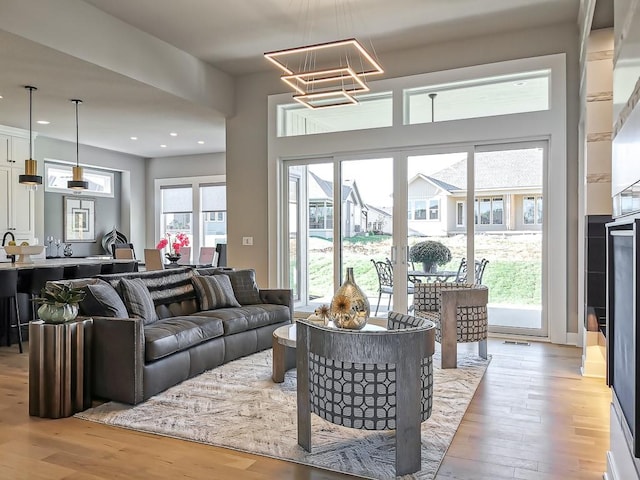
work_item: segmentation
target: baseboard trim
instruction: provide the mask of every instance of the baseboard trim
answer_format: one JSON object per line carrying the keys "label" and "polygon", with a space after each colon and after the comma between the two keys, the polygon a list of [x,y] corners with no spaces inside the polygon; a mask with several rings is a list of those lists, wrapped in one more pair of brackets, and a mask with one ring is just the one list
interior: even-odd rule
{"label": "baseboard trim", "polygon": [[567,340],[567,344],[570,345],[578,346],[578,339],[579,341],[578,333],[568,333],[566,334]]}

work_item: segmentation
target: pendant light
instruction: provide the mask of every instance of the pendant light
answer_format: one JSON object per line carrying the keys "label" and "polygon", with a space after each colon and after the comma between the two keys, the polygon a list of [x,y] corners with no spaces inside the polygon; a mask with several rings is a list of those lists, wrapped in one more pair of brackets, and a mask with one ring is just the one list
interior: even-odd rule
{"label": "pendant light", "polygon": [[33,141],[32,132],[32,92],[38,88],[31,86],[25,86],[25,88],[29,90],[29,159],[25,159],[25,173],[19,176],[19,183],[27,186],[27,188],[35,190],[37,186],[42,184],[42,176],[37,175],[37,161],[32,159],[32,155],[33,149],[32,145]]}
{"label": "pendant light", "polygon": [[77,191],[78,193],[82,190],[88,189],[88,182],[83,180],[83,169],[79,165],[79,146],[78,123],[78,105],[83,101],[78,99],[71,99],[71,102],[75,103],[76,127],[76,165],[73,169],[73,179],[67,182],[67,188]]}

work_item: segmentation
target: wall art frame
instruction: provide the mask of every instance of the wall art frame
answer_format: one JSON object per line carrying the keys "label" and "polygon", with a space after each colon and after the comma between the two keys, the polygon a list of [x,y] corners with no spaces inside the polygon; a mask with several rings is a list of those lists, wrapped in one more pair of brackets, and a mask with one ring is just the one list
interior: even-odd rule
{"label": "wall art frame", "polygon": [[95,227],[95,206],[96,202],[94,198],[81,197],[75,196],[63,196],[64,205],[63,209],[64,239],[64,243],[96,242]]}

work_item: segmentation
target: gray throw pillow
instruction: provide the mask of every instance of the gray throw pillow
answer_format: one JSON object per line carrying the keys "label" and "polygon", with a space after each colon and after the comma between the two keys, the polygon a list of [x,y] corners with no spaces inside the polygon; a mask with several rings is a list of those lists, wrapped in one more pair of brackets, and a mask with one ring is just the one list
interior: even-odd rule
{"label": "gray throw pillow", "polygon": [[192,279],[193,284],[199,301],[201,310],[209,310],[228,307],[241,307],[235,297],[229,277],[220,275],[210,276],[200,276],[196,275]]}
{"label": "gray throw pillow", "polygon": [[137,278],[130,279],[122,278],[118,285],[120,292],[130,316],[133,318],[141,318],[145,325],[156,322],[158,318],[152,298],[148,288],[142,280]]}
{"label": "gray throw pillow", "polygon": [[231,282],[231,283],[235,297],[241,305],[250,305],[263,303],[260,299],[259,290],[255,278],[255,270],[251,269],[244,270],[240,270],[220,272],[217,276],[228,276]]}
{"label": "gray throw pillow", "polygon": [[129,314],[122,300],[114,288],[103,280],[96,283],[84,286],[85,295],[84,299],[80,302],[79,306],[81,314],[87,316],[98,316],[120,318],[128,318]]}

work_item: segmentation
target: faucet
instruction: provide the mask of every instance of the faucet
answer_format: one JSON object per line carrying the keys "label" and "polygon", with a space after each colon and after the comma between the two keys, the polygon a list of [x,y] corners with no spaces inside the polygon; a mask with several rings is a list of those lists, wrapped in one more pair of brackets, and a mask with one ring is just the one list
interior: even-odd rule
{"label": "faucet", "polygon": [[[2,242],[2,246],[4,247],[6,242],[7,236],[11,236],[11,240],[15,242],[15,238],[14,234],[10,231],[8,231],[3,235]],[[15,255],[6,255],[6,258],[11,260],[12,263],[15,262]]]}

